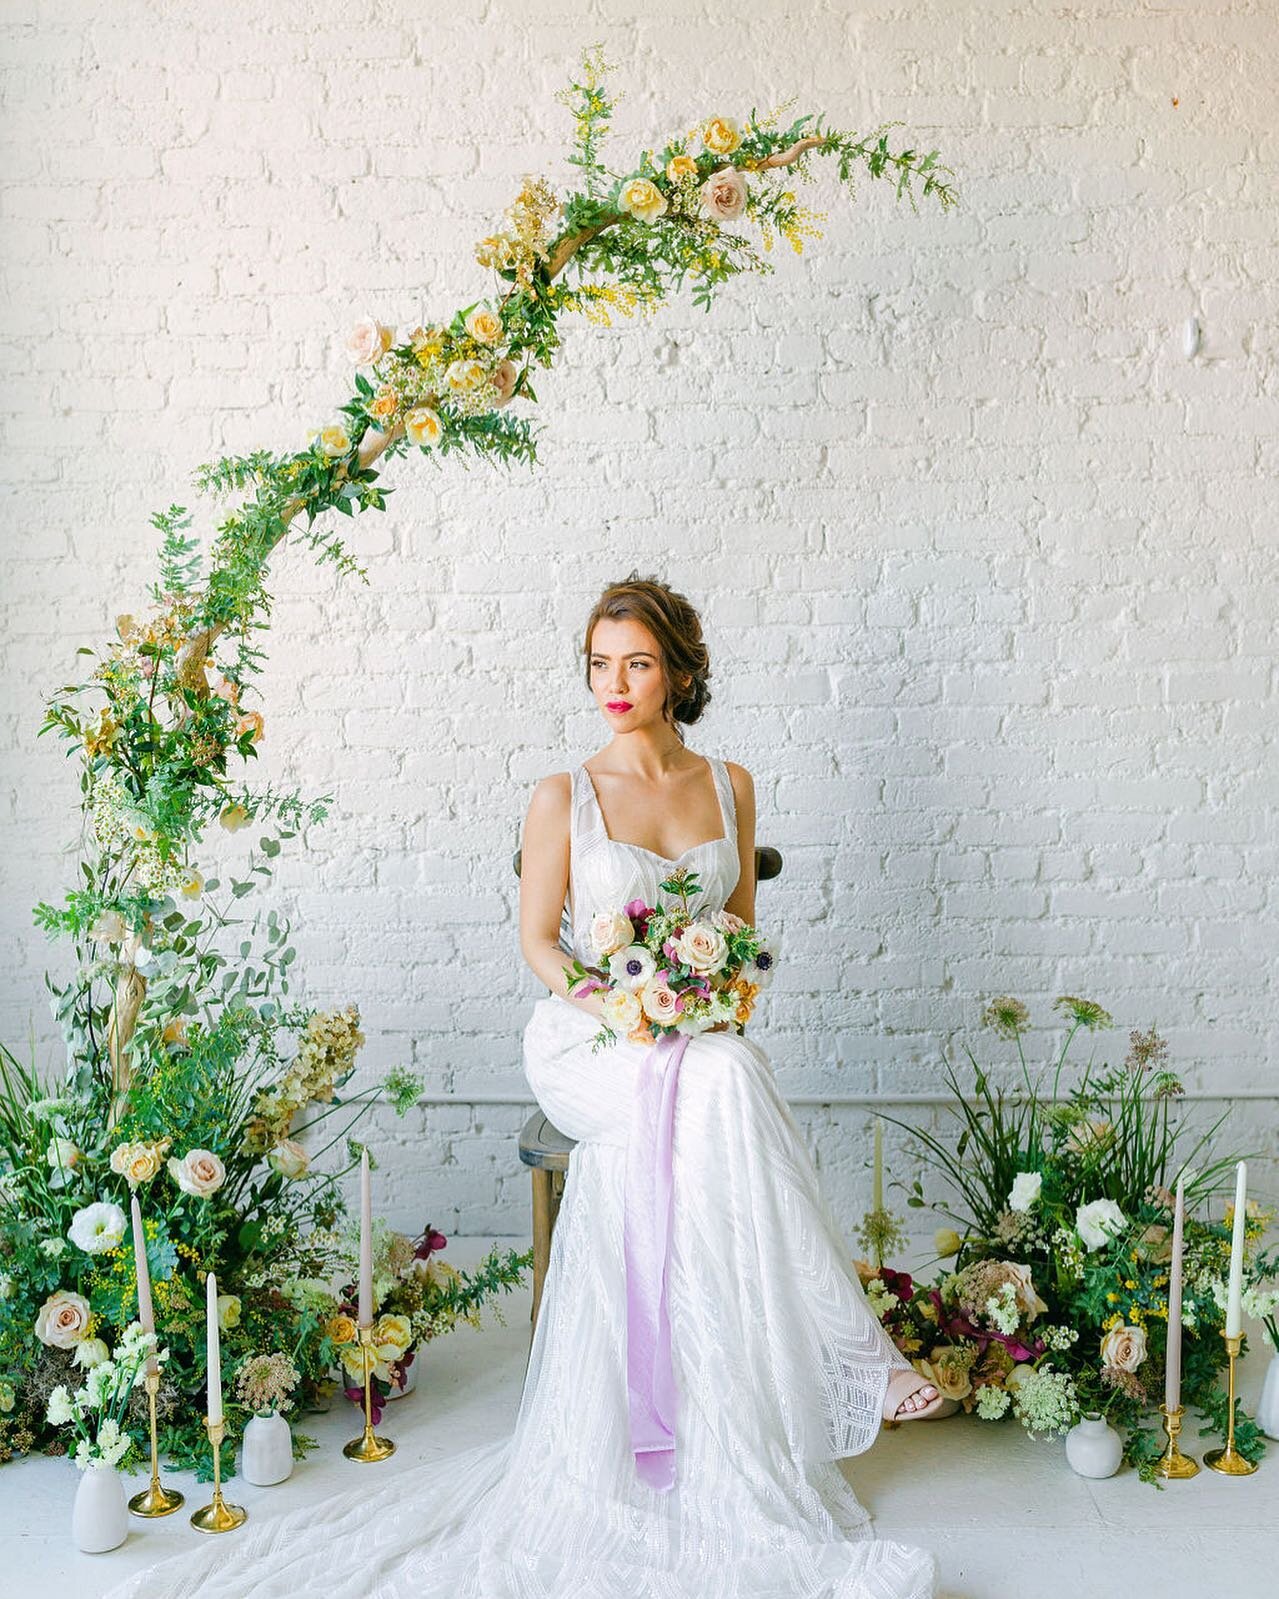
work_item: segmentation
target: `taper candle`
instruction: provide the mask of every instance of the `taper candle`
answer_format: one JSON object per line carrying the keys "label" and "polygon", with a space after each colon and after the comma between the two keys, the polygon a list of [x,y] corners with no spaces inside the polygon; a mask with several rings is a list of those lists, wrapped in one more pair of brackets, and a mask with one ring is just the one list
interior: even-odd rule
{"label": "taper candle", "polygon": [[207,1382],[207,1414],[210,1424],[216,1425],[222,1421],[222,1402],[220,1360],[220,1348],[217,1301],[218,1293],[215,1273],[210,1269],[206,1281],[207,1304],[206,1321]]}
{"label": "taper candle", "polygon": [[872,1209],[877,1212],[883,1209],[883,1149],[882,1145],[883,1127],[882,1118],[876,1117],[874,1129],[873,1182]]}
{"label": "taper candle", "polygon": [[361,1205],[358,1299],[358,1320],[360,1325],[369,1326],[373,1321],[371,1207],[370,1171],[367,1146],[362,1152],[360,1201]]}
{"label": "taper candle", "polygon": [[1175,1411],[1180,1405],[1182,1326],[1183,1247],[1184,1217],[1184,1177],[1179,1177],[1175,1197],[1172,1249],[1169,1273],[1166,1345],[1165,1406],[1170,1411]]}
{"label": "taper candle", "polygon": [[1246,1208],[1246,1164],[1241,1161],[1237,1164],[1235,1202],[1230,1260],[1225,1331],[1226,1337],[1239,1337],[1242,1333],[1242,1281]]}
{"label": "taper candle", "polygon": [[[136,1194],[131,1199],[132,1232],[137,1283],[138,1317],[144,1332],[154,1333],[155,1327],[144,1233],[138,1200]],[[148,1357],[146,1368],[148,1373],[156,1370],[157,1362],[154,1354]]]}

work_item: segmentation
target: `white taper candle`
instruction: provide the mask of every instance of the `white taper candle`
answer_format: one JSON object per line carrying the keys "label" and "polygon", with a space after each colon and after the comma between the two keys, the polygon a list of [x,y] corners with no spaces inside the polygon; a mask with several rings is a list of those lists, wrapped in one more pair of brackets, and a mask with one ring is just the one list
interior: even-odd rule
{"label": "white taper candle", "polygon": [[872,1210],[877,1211],[883,1210],[883,1125],[882,1118],[876,1117],[874,1129],[873,1181]]}
{"label": "white taper candle", "polygon": [[371,1209],[371,1190],[368,1152],[366,1147],[362,1152],[361,1168],[360,1217],[360,1249],[358,1295],[358,1320],[361,1326],[369,1326],[373,1319]]}
{"label": "white taper candle", "polygon": [[1242,1281],[1246,1211],[1246,1164],[1242,1161],[1237,1164],[1235,1202],[1230,1260],[1225,1331],[1227,1337],[1236,1337],[1242,1334]]}
{"label": "white taper candle", "polygon": [[[144,1332],[154,1333],[155,1327],[144,1232],[138,1200],[136,1194],[131,1199],[132,1232],[137,1282],[138,1318]],[[148,1372],[155,1371],[157,1364],[154,1355],[150,1355],[145,1366]]]}
{"label": "white taper candle", "polygon": [[1169,1270],[1165,1389],[1165,1406],[1170,1411],[1175,1411],[1180,1404],[1182,1325],[1183,1243],[1184,1219],[1184,1177],[1179,1177],[1175,1199],[1171,1262]]}
{"label": "white taper candle", "polygon": [[222,1421],[222,1402],[218,1313],[218,1292],[215,1274],[210,1269],[206,1281],[207,1304],[206,1312],[207,1400],[207,1413],[209,1422],[215,1424]]}

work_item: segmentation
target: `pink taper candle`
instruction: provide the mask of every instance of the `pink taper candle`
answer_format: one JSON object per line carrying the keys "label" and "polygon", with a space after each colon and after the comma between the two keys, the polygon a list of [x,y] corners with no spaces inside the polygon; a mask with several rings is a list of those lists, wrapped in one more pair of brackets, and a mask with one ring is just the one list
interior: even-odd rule
{"label": "pink taper candle", "polygon": [[1240,1160],[1236,1170],[1236,1187],[1228,1281],[1225,1335],[1232,1338],[1242,1335],[1242,1278],[1245,1241],[1246,1207],[1246,1163]]}
{"label": "pink taper candle", "polygon": [[1171,1258],[1169,1276],[1166,1351],[1165,1406],[1170,1411],[1175,1411],[1180,1404],[1182,1325],[1183,1238],[1184,1222],[1184,1177],[1179,1177],[1175,1200]]}
{"label": "pink taper candle", "polygon": [[360,1325],[368,1327],[373,1321],[371,1207],[370,1170],[368,1152],[366,1147],[362,1152],[361,1171],[361,1191],[360,1250],[358,1296],[358,1320]]}
{"label": "pink taper candle", "polygon": [[206,1285],[207,1300],[206,1315],[207,1394],[207,1413],[209,1422],[215,1424],[222,1421],[222,1403],[218,1309],[218,1292],[215,1274],[211,1269],[207,1274]]}
{"label": "pink taper candle", "polygon": [[[145,1237],[137,1196],[131,1198],[132,1233],[136,1267],[138,1310],[139,1321],[145,1332],[154,1333],[154,1318],[145,1243]],[[148,1357],[146,1369],[150,1372],[156,1369],[157,1363],[153,1355]]]}

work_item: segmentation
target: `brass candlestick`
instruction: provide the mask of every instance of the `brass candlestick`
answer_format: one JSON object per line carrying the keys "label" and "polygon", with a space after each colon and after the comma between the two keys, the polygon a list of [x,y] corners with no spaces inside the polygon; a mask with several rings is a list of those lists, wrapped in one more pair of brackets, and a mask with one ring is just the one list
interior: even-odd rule
{"label": "brass candlestick", "polygon": [[362,1355],[365,1423],[362,1436],[347,1443],[342,1450],[348,1459],[365,1462],[380,1461],[395,1453],[396,1444],[387,1438],[375,1435],[371,1420],[371,1387],[373,1360],[373,1327],[369,1324],[359,1326],[358,1333]]}
{"label": "brass candlestick", "polygon": [[1168,1440],[1167,1449],[1155,1467],[1160,1476],[1169,1479],[1188,1479],[1199,1473],[1199,1462],[1180,1451],[1178,1440],[1184,1414],[1184,1406],[1179,1405],[1171,1410],[1163,1404],[1160,1408],[1165,1434]]}
{"label": "brass candlestick", "polygon": [[1224,1474],[1243,1475],[1252,1474],[1257,1467],[1238,1453],[1235,1447],[1235,1424],[1236,1362],[1242,1343],[1242,1335],[1228,1336],[1223,1329],[1222,1336],[1225,1342],[1228,1356],[1228,1429],[1225,1447],[1206,1451],[1203,1462],[1212,1469]]}
{"label": "brass candlestick", "polygon": [[205,1424],[213,1454],[213,1496],[210,1504],[193,1513],[190,1518],[191,1524],[199,1530],[209,1532],[226,1532],[239,1526],[245,1521],[247,1513],[243,1507],[225,1502],[222,1496],[220,1482],[220,1447],[225,1435],[225,1422],[221,1419],[214,1423],[206,1415]]}
{"label": "brass candlestick", "polygon": [[151,1476],[149,1488],[129,1498],[128,1507],[131,1512],[141,1517],[161,1517],[174,1511],[184,1503],[184,1496],[180,1491],[164,1488],[159,1478],[157,1438],[156,1398],[160,1383],[160,1371],[157,1367],[146,1372],[144,1380],[148,1396],[149,1412]]}

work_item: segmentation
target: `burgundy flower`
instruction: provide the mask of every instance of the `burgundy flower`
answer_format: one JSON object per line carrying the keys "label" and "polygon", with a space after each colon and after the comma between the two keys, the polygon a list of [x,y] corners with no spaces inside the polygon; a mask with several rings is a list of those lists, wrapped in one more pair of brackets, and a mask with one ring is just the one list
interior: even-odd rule
{"label": "burgundy flower", "polygon": [[427,1224],[421,1239],[415,1249],[414,1255],[416,1259],[428,1259],[433,1252],[443,1250],[447,1243],[447,1238]]}

